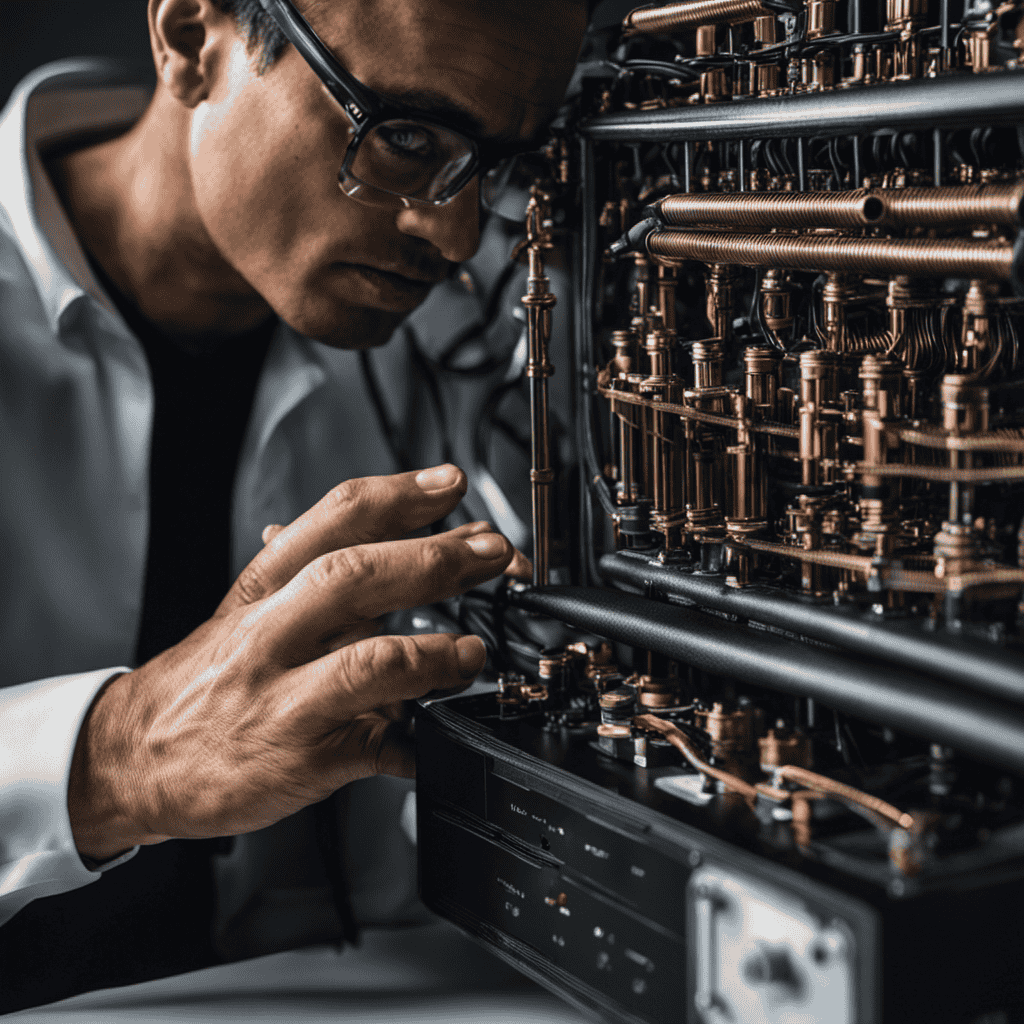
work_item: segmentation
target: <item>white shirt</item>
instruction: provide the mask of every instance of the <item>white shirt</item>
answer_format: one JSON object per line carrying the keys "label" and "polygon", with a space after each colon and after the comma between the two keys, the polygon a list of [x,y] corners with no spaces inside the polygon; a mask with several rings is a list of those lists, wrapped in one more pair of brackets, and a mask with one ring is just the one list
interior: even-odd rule
{"label": "white shirt", "polygon": [[[125,81],[114,64],[82,59],[47,64],[20,83],[0,119],[0,612],[0,925],[32,899],[64,892],[98,879],[77,855],[67,812],[68,769],[82,719],[105,680],[131,666],[142,602],[148,525],[148,464],[154,395],[143,349],[96,282],[44,169],[39,152],[86,134],[126,127],[138,118],[149,99],[149,89]],[[233,574],[237,574],[259,550],[264,525],[290,522],[345,478],[396,471],[361,381],[357,354],[313,343],[282,324],[276,331],[260,378],[235,480],[231,516]],[[481,315],[473,288],[440,285],[415,317],[450,333]],[[477,499],[475,515],[487,515],[486,497]]]}

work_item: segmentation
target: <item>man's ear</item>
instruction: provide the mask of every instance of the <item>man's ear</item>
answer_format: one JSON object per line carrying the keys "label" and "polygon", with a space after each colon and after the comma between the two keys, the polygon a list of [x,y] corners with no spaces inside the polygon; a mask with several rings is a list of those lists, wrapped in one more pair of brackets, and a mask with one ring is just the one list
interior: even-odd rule
{"label": "man's ear", "polygon": [[148,0],[148,19],[152,50],[158,78],[174,97],[191,109],[208,98],[219,70],[227,63],[227,44],[233,43],[237,27],[232,16],[220,10],[209,0]]}

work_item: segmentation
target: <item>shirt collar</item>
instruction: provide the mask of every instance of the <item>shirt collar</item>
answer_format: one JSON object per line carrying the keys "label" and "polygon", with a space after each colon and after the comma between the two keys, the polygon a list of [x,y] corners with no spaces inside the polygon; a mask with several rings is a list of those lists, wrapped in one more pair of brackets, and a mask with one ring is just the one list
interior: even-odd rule
{"label": "shirt collar", "polygon": [[129,127],[141,116],[153,90],[122,64],[108,60],[81,58],[48,63],[27,76],[16,88],[0,117],[0,201],[29,269],[52,330],[59,335],[67,310],[86,294],[116,316],[116,311],[95,279],[42,162],[40,152],[82,136]]}

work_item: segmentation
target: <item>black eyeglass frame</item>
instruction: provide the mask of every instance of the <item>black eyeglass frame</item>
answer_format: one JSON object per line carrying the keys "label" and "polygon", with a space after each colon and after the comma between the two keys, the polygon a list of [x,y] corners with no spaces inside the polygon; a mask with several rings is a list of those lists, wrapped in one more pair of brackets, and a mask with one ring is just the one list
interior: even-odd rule
{"label": "black eyeglass frame", "polygon": [[[333,55],[290,0],[259,0],[260,4],[304,59],[342,109],[354,129],[339,176],[339,183],[346,176],[380,192],[396,196],[407,202],[435,206],[450,202],[478,173],[485,174],[504,160],[532,150],[533,146],[495,143],[475,139],[439,119],[412,108],[403,107],[386,101],[350,74]],[[445,188],[439,196],[429,199],[408,196],[374,185],[348,173],[359,145],[374,127],[388,120],[402,120],[432,124],[456,135],[468,144],[471,156],[469,163]]]}

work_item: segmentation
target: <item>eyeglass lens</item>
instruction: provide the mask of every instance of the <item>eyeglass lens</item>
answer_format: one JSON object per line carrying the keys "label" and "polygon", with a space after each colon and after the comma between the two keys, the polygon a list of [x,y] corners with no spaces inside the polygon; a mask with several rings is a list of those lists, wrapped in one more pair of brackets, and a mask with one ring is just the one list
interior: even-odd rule
{"label": "eyeglass lens", "polygon": [[[372,128],[346,160],[343,175],[371,188],[425,202],[442,202],[454,195],[468,179],[473,169],[474,153],[471,145],[464,137],[439,125],[398,119],[384,121]],[[345,189],[351,194],[356,190]]]}

